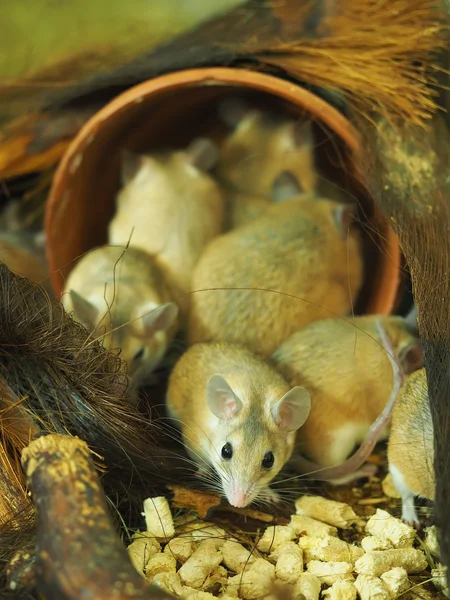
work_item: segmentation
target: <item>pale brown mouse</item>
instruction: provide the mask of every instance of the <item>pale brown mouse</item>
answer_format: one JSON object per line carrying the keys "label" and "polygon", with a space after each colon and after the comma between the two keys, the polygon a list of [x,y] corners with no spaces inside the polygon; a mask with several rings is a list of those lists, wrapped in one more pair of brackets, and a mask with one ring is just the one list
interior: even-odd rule
{"label": "pale brown mouse", "polygon": [[[272,360],[289,383],[306,387],[311,395],[311,414],[297,436],[295,452],[305,456],[321,468],[342,464],[356,446],[365,440],[371,427],[385,408],[394,388],[397,375],[380,333],[380,327],[389,338],[393,351],[398,358],[403,376],[423,366],[423,358],[416,328],[410,324],[410,318],[391,316],[371,315],[349,318],[330,318],[315,322],[293,334],[273,353]],[[388,426],[379,432],[375,442],[388,436]]]}
{"label": "pale brown mouse", "polygon": [[123,153],[121,174],[123,187],[118,195],[116,213],[109,225],[109,243],[137,247],[153,255],[169,286],[173,297],[182,311],[186,311],[189,298],[186,294],[190,288],[193,269],[204,247],[223,230],[224,214],[224,197],[219,185],[207,172],[214,165],[218,155],[218,148],[209,139],[197,138],[187,149],[156,154],[138,155],[128,151]]}
{"label": "pale brown mouse", "polygon": [[271,199],[239,192],[230,191],[224,188],[226,199],[226,213],[225,230],[235,229],[252,221],[263,214],[271,204]]}
{"label": "pale brown mouse", "polygon": [[151,256],[139,249],[119,246],[105,245],[92,250],[81,257],[70,273],[65,284],[62,302],[67,312],[73,312],[74,318],[93,332],[93,337],[101,337],[105,348],[121,348],[123,357],[127,362],[129,375],[137,386],[149,381],[152,372],[162,359],[176,331],[178,322],[178,307],[171,299],[170,293],[162,275]]}
{"label": "pale brown mouse", "polygon": [[[283,200],[270,206],[262,216],[250,223],[218,237],[211,242],[202,255],[194,271],[189,322],[189,343],[216,340],[222,340],[244,344],[256,353],[268,356],[292,333],[313,321],[333,315],[344,315],[349,313],[361,287],[363,279],[363,266],[360,231],[353,224],[354,206],[300,194],[287,200],[284,190]],[[274,186],[275,196],[279,181],[284,189],[286,174],[281,174]]]}
{"label": "pale brown mouse", "polygon": [[294,174],[302,190],[307,192],[317,188],[318,176],[315,166],[314,139],[311,121],[306,119],[296,119],[280,115],[276,113],[253,108],[240,98],[227,98],[219,106],[220,119],[233,130],[221,144],[220,157],[215,171],[220,182],[226,187],[233,191],[270,200],[273,182],[283,171],[289,171]]}
{"label": "pale brown mouse", "polygon": [[240,192],[233,192],[224,188],[226,197],[227,212],[226,221],[226,230],[233,229],[249,223],[259,217],[263,215],[270,206],[272,202],[282,202],[295,196],[302,198],[309,198],[308,194],[303,194],[298,181],[294,174],[288,171],[281,172],[273,183],[270,198],[263,198],[263,197]]}
{"label": "pale brown mouse", "polygon": [[419,496],[431,500],[435,500],[434,443],[434,437],[433,426],[428,397],[428,387],[425,369],[423,368],[412,374],[407,378],[395,405],[393,411],[388,447],[389,470],[394,484],[401,496],[402,504],[402,519],[415,527],[419,527],[420,523],[414,503],[414,496]]}
{"label": "pale brown mouse", "polygon": [[[274,500],[279,496],[267,486],[290,457],[294,446],[296,432],[307,419],[310,408],[310,399],[307,390],[298,386],[291,388],[280,374],[274,368],[242,346],[223,342],[194,344],[188,349],[175,366],[170,377],[167,395],[167,406],[168,412],[182,432],[183,441],[190,456],[202,475],[226,496],[232,506],[245,507],[258,497]],[[216,474],[208,477],[207,473],[212,468]]]}

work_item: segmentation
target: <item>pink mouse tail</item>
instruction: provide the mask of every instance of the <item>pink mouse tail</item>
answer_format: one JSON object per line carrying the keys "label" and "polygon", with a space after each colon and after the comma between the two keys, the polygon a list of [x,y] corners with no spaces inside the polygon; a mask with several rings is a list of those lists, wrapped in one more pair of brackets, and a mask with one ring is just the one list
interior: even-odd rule
{"label": "pink mouse tail", "polygon": [[374,448],[381,434],[390,422],[393,408],[399,392],[404,380],[404,374],[398,357],[394,350],[392,344],[380,322],[378,322],[377,327],[383,347],[386,351],[394,373],[394,385],[389,399],[383,410],[378,417],[372,424],[362,444],[354,454],[341,464],[331,467],[324,468],[317,464],[303,457],[296,457],[293,462],[295,466],[309,477],[314,479],[327,481],[342,478],[355,472],[366,460],[370,455]]}

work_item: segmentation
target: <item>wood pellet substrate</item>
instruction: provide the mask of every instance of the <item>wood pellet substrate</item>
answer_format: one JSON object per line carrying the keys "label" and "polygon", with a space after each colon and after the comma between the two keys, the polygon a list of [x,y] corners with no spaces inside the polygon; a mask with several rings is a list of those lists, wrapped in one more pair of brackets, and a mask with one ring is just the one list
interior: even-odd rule
{"label": "wood pellet substrate", "polygon": [[[216,525],[198,520],[184,527],[177,535],[168,501],[165,497],[149,498],[144,502],[144,512],[147,531],[135,533],[128,549],[129,555],[137,571],[148,580],[178,597],[190,600],[206,600],[216,598],[227,600],[275,600],[281,587],[291,600],[391,600],[415,589],[408,576],[420,573],[429,567],[428,559],[432,557],[435,567],[430,573],[436,589],[447,595],[444,570],[439,561],[439,553],[435,527],[427,528],[424,542],[420,541],[414,529],[380,508],[369,519],[359,517],[349,505],[315,496],[303,496],[295,502],[296,511],[288,525],[267,527],[253,548],[247,548]],[[365,534],[359,545],[347,543],[340,538],[340,532],[355,527]]]}

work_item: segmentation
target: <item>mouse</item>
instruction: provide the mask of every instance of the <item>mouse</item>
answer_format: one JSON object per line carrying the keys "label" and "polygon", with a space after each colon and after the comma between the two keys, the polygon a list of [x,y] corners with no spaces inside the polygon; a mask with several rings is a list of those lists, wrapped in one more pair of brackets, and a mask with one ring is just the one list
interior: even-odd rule
{"label": "mouse", "polygon": [[[275,500],[279,497],[268,485],[289,459],[294,446],[296,432],[304,423],[310,411],[310,397],[306,389],[298,386],[290,387],[279,372],[242,345],[224,342],[196,343],[186,351],[176,364],[169,378],[166,400],[167,411],[176,426],[181,429],[183,442],[201,477],[225,495],[231,506],[245,507],[258,498]],[[207,475],[212,468],[213,474]]]}
{"label": "mouse", "polygon": [[226,199],[226,211],[225,232],[247,224],[262,215],[271,204],[271,200],[263,197],[240,192],[230,191],[223,187]]}
{"label": "mouse", "polygon": [[388,461],[393,483],[401,497],[402,507],[402,520],[416,528],[420,528],[420,522],[414,502],[414,497],[418,496],[433,501],[435,497],[434,444],[434,432],[428,396],[428,387],[425,367],[408,376],[393,409],[388,448]]}
{"label": "mouse", "polygon": [[237,97],[228,97],[219,104],[218,110],[219,118],[231,131],[221,144],[219,160],[215,168],[215,172],[219,181],[228,188],[237,192],[270,200],[273,182],[281,172],[289,171],[294,174],[304,192],[312,191],[317,187],[318,176],[315,166],[314,139],[312,123],[309,119],[288,117],[273,111],[257,109],[248,104],[244,99]]}
{"label": "mouse", "polygon": [[152,255],[163,273],[172,295],[182,314],[186,313],[189,300],[188,295],[193,269],[205,246],[222,231],[224,224],[224,197],[221,188],[209,173],[218,158],[218,147],[208,138],[196,138],[186,149],[150,154],[137,154],[127,150],[122,153],[121,176],[122,187],[117,197],[116,212],[108,227],[109,243],[117,245],[130,245],[145,251]]}
{"label": "mouse", "polygon": [[316,320],[331,316],[348,314],[357,297],[363,281],[363,268],[361,231],[355,226],[356,208],[354,204],[341,204],[331,200],[300,193],[296,179],[292,173],[287,172],[280,175],[274,183],[274,202],[262,216],[248,224],[216,237],[204,251],[194,271],[192,286],[188,333],[189,343],[220,340],[244,344],[257,354],[268,356],[287,338],[298,329]]}
{"label": "mouse", "polygon": [[326,481],[332,484],[341,484],[350,483],[358,480],[362,477],[372,477],[378,469],[374,464],[364,464],[369,457],[383,433],[389,425],[392,417],[392,411],[405,378],[403,368],[400,357],[395,350],[392,341],[382,325],[378,320],[376,327],[380,341],[385,351],[394,375],[391,393],[382,411],[370,426],[363,441],[354,453],[341,464],[329,467],[322,467],[317,463],[298,454],[293,454],[290,464],[302,476],[317,480]]}
{"label": "mouse", "polygon": [[127,363],[129,376],[135,386],[144,385],[151,381],[151,374],[160,363],[177,330],[179,310],[177,304],[171,299],[170,292],[161,272],[150,255],[136,248],[108,245],[103,245],[88,252],[81,257],[69,274],[65,284],[62,300],[66,312],[72,313],[75,320],[81,323],[97,338],[101,338],[105,347],[112,349],[120,348],[122,357]]}
{"label": "mouse", "polygon": [[[295,452],[314,462],[320,469],[342,464],[357,446],[364,441],[372,425],[383,411],[394,388],[397,375],[387,351],[380,329],[388,336],[394,353],[398,357],[402,377],[406,376],[423,366],[423,355],[416,328],[409,317],[373,315],[342,318],[329,318],[314,322],[290,336],[272,355],[272,361],[289,383],[306,387],[311,395],[311,412],[307,421],[297,435]],[[387,438],[389,427],[387,423],[385,428],[379,432],[376,442]],[[350,480],[359,476],[357,472]],[[348,476],[342,482],[348,481]]]}
{"label": "mouse", "polygon": [[[281,202],[294,196],[301,198],[307,198],[308,194],[303,193],[298,180],[292,172],[284,171],[275,179],[272,186],[270,198],[239,192],[235,192],[224,187],[226,202],[226,223],[225,230],[228,231],[249,223],[262,215],[269,207],[273,203]],[[336,190],[333,190],[334,195],[332,200],[336,200]],[[317,189],[316,192],[310,192],[310,194],[317,193]]]}

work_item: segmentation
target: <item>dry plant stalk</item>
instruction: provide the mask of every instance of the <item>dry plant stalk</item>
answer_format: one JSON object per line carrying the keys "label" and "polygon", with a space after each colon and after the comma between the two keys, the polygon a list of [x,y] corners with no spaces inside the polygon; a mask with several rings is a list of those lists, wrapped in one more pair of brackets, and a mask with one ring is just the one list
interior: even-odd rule
{"label": "dry plant stalk", "polygon": [[435,0],[344,0],[340,2],[327,2],[329,15],[323,15],[316,35],[268,46],[250,40],[245,50],[256,55],[262,63],[279,68],[298,80],[343,95],[346,101],[360,112],[368,115],[373,111],[406,119],[418,126],[431,117],[437,107],[436,102],[437,92],[427,85],[436,85],[436,75],[439,69],[436,63],[436,56],[441,49],[448,48],[448,37],[450,29],[439,11]]}
{"label": "dry plant stalk", "polygon": [[88,596],[100,600],[114,597],[120,600],[142,599],[170,600],[171,596],[159,588],[151,588],[135,570],[121,541],[114,529],[104,495],[87,444],[73,436],[49,435],[33,441],[22,453],[22,462],[33,497],[38,517],[36,566],[38,590],[48,600],[63,600]]}

